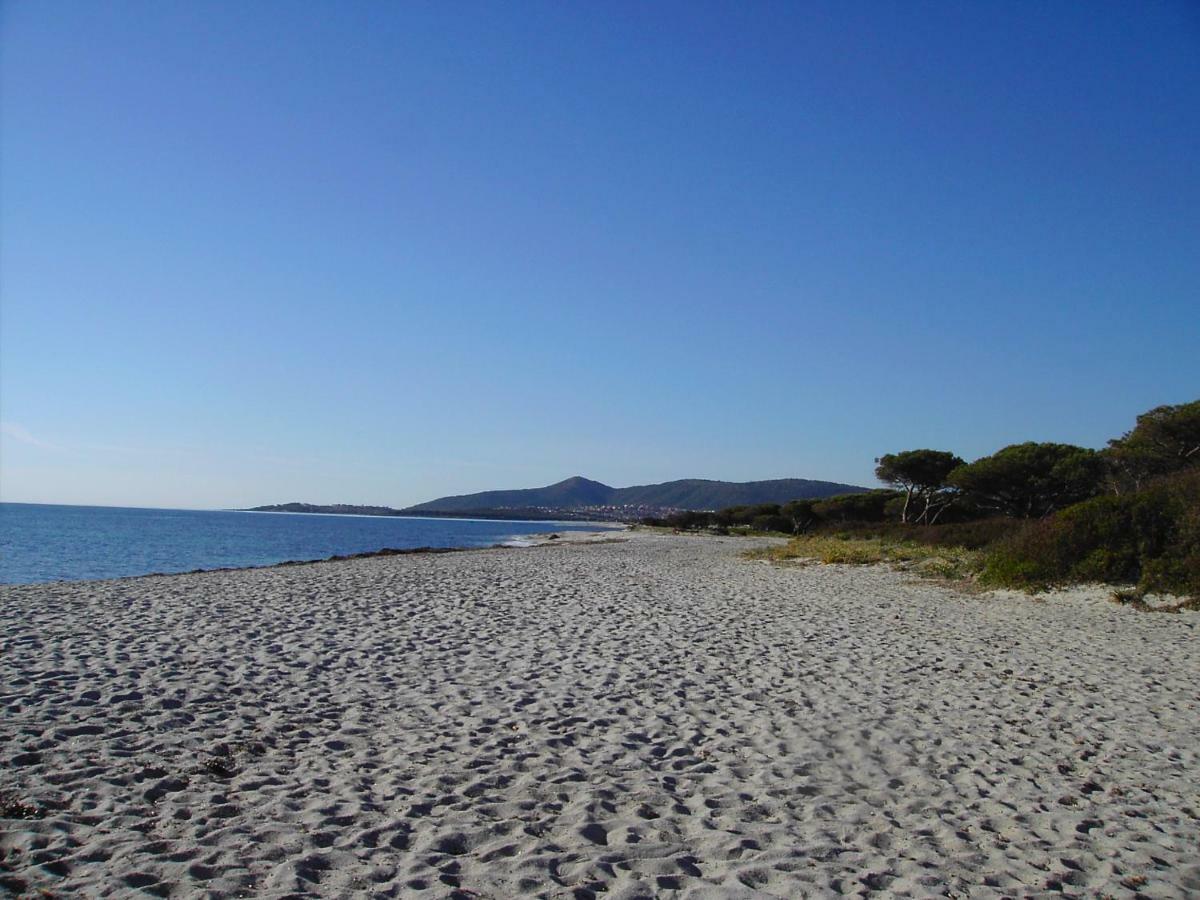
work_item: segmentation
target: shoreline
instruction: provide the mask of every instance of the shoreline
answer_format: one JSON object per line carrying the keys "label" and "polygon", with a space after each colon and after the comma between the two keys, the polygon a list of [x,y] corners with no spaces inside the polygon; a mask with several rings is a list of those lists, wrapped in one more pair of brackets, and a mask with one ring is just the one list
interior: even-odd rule
{"label": "shoreline", "polygon": [[[414,547],[389,547],[308,558],[279,559],[275,561],[240,565],[226,565],[204,566],[175,570],[158,570],[105,577],[63,578],[28,581],[0,581],[0,590],[39,584],[72,584],[200,574],[214,572],[266,569],[277,567],[297,566],[364,558],[419,554],[432,554],[536,546],[551,531],[515,535],[506,540],[486,544],[448,545],[422,545]],[[561,534],[568,535],[579,534],[589,539],[607,534],[627,532],[630,528],[629,524],[565,520],[542,521],[538,524],[565,526]],[[503,524],[526,525],[532,520],[459,519],[454,521],[468,521],[483,524]],[[337,516],[343,518],[377,519],[390,517],[303,513],[265,513],[277,515],[308,516]],[[169,512],[257,512],[252,510],[165,510]],[[444,518],[428,518],[427,521],[444,521]],[[428,517],[402,517],[406,519]]]}
{"label": "shoreline", "polygon": [[0,890],[92,895],[142,890],[223,896],[602,896],[791,897],[843,893],[1014,895],[1048,892],[1171,897],[1200,891],[1194,846],[1200,832],[1197,624],[1193,616],[1147,616],[1110,604],[969,596],[879,567],[774,567],[739,557],[756,541],[630,532],[618,540],[550,541],[518,553],[413,553],[136,579],[8,586],[0,614],[0,800],[10,818],[0,818]]}
{"label": "shoreline", "polygon": [[[1,586],[29,586],[41,584],[79,584],[207,574],[221,572],[239,572],[343,562],[357,560],[403,556],[417,556],[466,553],[500,550],[521,550],[535,547],[578,544],[608,543],[618,539],[609,537],[603,532],[564,532],[567,538],[551,532],[524,536],[533,539],[528,543],[520,543],[515,540],[482,546],[446,547],[423,546],[412,548],[382,548],[378,550],[347,554],[335,554],[327,557],[302,560],[288,560],[260,565],[205,568],[176,572],[157,572],[106,579],[88,579],[25,583]],[[608,529],[615,532],[621,529]]]}

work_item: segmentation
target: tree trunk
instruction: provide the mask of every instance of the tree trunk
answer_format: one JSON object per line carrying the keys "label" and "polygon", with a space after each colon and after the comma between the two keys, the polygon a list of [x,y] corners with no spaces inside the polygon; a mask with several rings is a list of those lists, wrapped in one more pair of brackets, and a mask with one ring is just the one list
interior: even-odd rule
{"label": "tree trunk", "polygon": [[925,495],[925,504],[921,514],[917,520],[918,524],[923,523],[930,524],[928,520],[930,508],[933,498],[932,492],[927,492]]}

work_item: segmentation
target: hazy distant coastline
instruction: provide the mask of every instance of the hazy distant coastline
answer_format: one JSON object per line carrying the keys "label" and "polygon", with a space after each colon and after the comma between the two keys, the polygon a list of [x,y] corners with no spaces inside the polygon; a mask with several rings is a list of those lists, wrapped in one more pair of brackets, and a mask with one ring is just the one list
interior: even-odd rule
{"label": "hazy distant coastline", "polygon": [[357,515],[501,518],[532,520],[630,521],[682,511],[712,510],[739,505],[786,502],[799,499],[814,499],[867,491],[864,487],[833,482],[794,478],[744,482],[731,482],[703,479],[684,479],[657,484],[615,488],[579,475],[541,488],[492,491],[444,497],[402,509],[374,505],[287,503],[255,507],[248,511]]}
{"label": "hazy distant coastline", "polygon": [[597,520],[595,516],[590,516],[571,510],[504,509],[453,511],[398,509],[386,507],[339,504],[323,505],[298,502],[260,506],[236,511],[299,514],[393,517],[514,520],[527,521],[588,521]]}

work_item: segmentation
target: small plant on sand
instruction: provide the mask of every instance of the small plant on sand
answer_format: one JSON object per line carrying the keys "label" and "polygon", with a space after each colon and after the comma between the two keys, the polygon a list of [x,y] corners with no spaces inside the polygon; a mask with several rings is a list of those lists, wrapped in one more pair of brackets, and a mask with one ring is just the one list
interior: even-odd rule
{"label": "small plant on sand", "polygon": [[205,758],[201,764],[203,770],[221,779],[229,779],[238,774],[237,767],[232,748],[228,744],[220,743],[211,751],[211,755]]}
{"label": "small plant on sand", "polygon": [[955,554],[933,556],[916,562],[912,568],[914,572],[926,577],[956,580],[968,577],[974,572],[971,562],[959,557]]}
{"label": "small plant on sand", "polygon": [[1147,601],[1147,592],[1139,588],[1121,589],[1112,591],[1110,598],[1114,603],[1134,609],[1141,612],[1178,613],[1184,611],[1200,611],[1200,597],[1187,598],[1170,602],[1151,603]]}
{"label": "small plant on sand", "polygon": [[17,796],[10,794],[2,794],[0,798],[0,819],[15,819],[28,820],[41,818],[44,814],[44,810],[40,807],[22,800]]}

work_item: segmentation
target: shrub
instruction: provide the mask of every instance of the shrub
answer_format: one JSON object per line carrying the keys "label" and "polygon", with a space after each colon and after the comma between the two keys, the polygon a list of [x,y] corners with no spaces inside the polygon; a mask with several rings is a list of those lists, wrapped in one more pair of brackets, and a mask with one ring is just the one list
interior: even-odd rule
{"label": "shrub", "polygon": [[819,520],[813,508],[816,501],[809,499],[791,501],[782,505],[780,511],[780,515],[788,519],[791,524],[790,531],[797,534],[804,533],[816,525]]}
{"label": "shrub", "polygon": [[711,514],[714,524],[727,527],[734,526],[752,526],[755,519],[762,516],[780,516],[780,504],[767,504],[745,505],[725,508]]}
{"label": "shrub", "polygon": [[925,526],[907,530],[903,533],[910,540],[935,546],[962,547],[973,550],[986,548],[1011,535],[1022,527],[1021,523],[1005,517],[943,523],[936,526]]}
{"label": "shrub", "polygon": [[883,561],[884,555],[878,546],[867,542],[848,540],[829,541],[820,554],[820,561],[827,564],[865,565]]}
{"label": "shrub", "polygon": [[1118,583],[1136,582],[1140,591],[1160,591],[1200,596],[1200,472],[1193,471],[1162,479],[1133,494],[1097,497],[1070,507],[1052,517],[1031,524],[997,546],[988,558],[981,579],[992,584],[1029,588],[1083,581]]}
{"label": "shrub", "polygon": [[949,578],[963,578],[977,572],[981,561],[979,553],[959,547],[944,547],[934,548],[902,539],[887,537],[866,537],[861,534],[845,536],[834,534],[817,534],[796,537],[783,546],[756,549],[746,554],[751,558],[772,560],[778,562],[801,561],[818,561],[823,563],[861,565],[885,562],[898,565],[923,576]]}
{"label": "shrub", "polygon": [[1200,399],[1186,404],[1161,406],[1138,416],[1135,428],[1118,439],[1112,440],[1103,455],[1110,468],[1110,475],[1116,490],[1138,488],[1154,477],[1182,470],[1200,468]]}
{"label": "shrub", "polygon": [[1098,494],[1102,483],[1104,463],[1094,450],[1063,444],[1027,442],[1008,446],[992,455],[955,469],[948,477],[948,482],[981,507],[1005,515],[1020,518],[1038,518]]}
{"label": "shrub", "polygon": [[866,522],[882,522],[886,516],[886,508],[889,502],[904,496],[895,490],[876,490],[862,493],[839,495],[814,503],[812,507],[813,512],[823,521],[831,523]]}
{"label": "shrub", "polygon": [[958,547],[973,550],[987,548],[1024,527],[1023,521],[1002,517],[931,525],[904,525],[898,522],[860,523],[849,523],[837,527],[837,533],[847,538],[887,538],[893,541],[903,541],[938,547]]}
{"label": "shrub", "polygon": [[793,530],[793,524],[791,520],[780,515],[760,515],[754,517],[750,523],[752,528],[757,531],[766,532],[774,532],[791,533]]}

